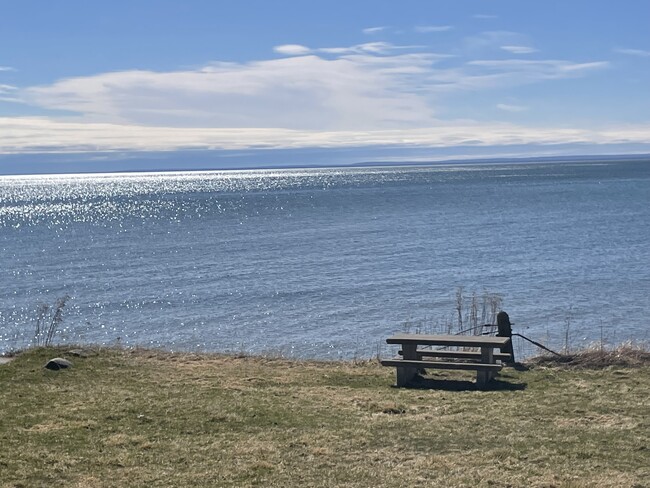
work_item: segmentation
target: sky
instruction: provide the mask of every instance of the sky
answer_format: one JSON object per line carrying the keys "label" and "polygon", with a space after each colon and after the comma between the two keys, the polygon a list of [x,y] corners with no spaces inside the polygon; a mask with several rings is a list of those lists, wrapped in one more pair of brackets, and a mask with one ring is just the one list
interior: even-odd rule
{"label": "sky", "polygon": [[650,0],[527,0],[345,0],[183,0],[113,0],[105,3],[82,0],[0,0],[0,174],[43,172],[178,169],[355,163],[373,161],[432,161],[449,159],[650,153]]}

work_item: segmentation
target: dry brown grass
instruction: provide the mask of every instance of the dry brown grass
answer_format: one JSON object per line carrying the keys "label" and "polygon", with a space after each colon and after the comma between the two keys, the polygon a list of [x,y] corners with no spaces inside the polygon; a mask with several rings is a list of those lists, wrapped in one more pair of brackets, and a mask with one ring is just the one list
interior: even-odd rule
{"label": "dry brown grass", "polygon": [[626,343],[609,349],[596,345],[587,348],[576,352],[559,356],[543,355],[527,360],[528,364],[540,366],[552,366],[595,369],[610,367],[614,366],[628,368],[636,368],[650,366],[650,350],[643,345],[638,344]]}
{"label": "dry brown grass", "polygon": [[479,391],[471,387],[472,373],[443,372],[441,377],[451,381],[424,382],[422,389],[393,389],[394,370],[373,363],[293,361],[281,359],[164,353],[160,351],[99,350],[86,358],[72,358],[75,364],[70,371],[51,372],[41,368],[47,358],[66,354],[64,349],[39,349],[26,352],[8,365],[0,366],[0,443],[0,486],[4,488],[50,486],[116,487],[145,486],[246,487],[250,486],[355,487],[465,486],[470,487],[641,487],[649,485],[648,451],[650,436],[647,399],[650,395],[650,366],[576,370],[535,365],[530,371],[503,370],[499,389]]}

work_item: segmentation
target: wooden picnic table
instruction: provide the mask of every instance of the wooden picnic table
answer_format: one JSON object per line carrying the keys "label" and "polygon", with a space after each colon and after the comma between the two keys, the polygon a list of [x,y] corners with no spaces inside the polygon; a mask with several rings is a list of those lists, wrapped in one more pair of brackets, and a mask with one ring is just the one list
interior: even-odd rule
{"label": "wooden picnic table", "polygon": [[[477,386],[484,387],[503,366],[495,361],[505,361],[512,357],[509,353],[495,352],[493,349],[508,350],[511,341],[510,337],[479,336],[439,335],[416,334],[397,334],[385,340],[389,344],[401,344],[400,357],[381,361],[381,365],[397,367],[397,387],[406,386],[412,381],[419,371],[426,368],[468,370],[475,370],[477,374]],[[420,346],[436,346],[472,348],[477,348],[481,352],[465,351],[456,351],[418,348]],[[459,360],[454,362],[435,360],[423,360],[424,356],[432,358],[449,358]]]}

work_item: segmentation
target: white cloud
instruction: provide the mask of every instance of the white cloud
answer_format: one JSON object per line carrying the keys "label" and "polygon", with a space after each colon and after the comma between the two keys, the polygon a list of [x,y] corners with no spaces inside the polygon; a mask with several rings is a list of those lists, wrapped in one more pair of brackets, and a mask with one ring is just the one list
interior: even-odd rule
{"label": "white cloud", "polygon": [[642,57],[650,57],[650,51],[638,49],[615,49],[614,51],[618,53],[635,56]]}
{"label": "white cloud", "polygon": [[3,71],[16,71],[15,68],[10,67],[6,66],[0,66],[0,72]]}
{"label": "white cloud", "polygon": [[94,121],[187,127],[277,127],[293,129],[319,129],[385,128],[405,125],[410,126],[427,124],[432,116],[432,109],[424,98],[413,91],[413,75],[429,68],[436,60],[433,55],[413,54],[378,56],[388,48],[378,43],[351,50],[363,54],[349,54],[331,60],[311,55],[239,64],[215,64],[193,71],[162,72],[132,71],[108,73],[87,77],[65,79],[48,86],[33,87],[22,92],[23,98],[32,104],[50,109],[65,110],[80,114],[87,120]]}
{"label": "white cloud", "polygon": [[367,43],[347,48],[325,48],[313,50],[333,55],[333,60],[311,55],[245,63],[213,63],[197,70],[167,72],[133,71],[116,72],[61,80],[51,85],[28,88],[16,95],[32,105],[75,113],[87,121],[163,126],[194,127],[242,127],[328,130],[341,129],[374,129],[424,126],[432,121],[438,92],[513,86],[547,80],[582,76],[607,66],[606,62],[578,63],[554,60],[479,60],[448,68],[438,68],[437,63],[449,56],[430,53],[393,53],[407,47],[381,43]]}
{"label": "white cloud", "polygon": [[4,84],[0,84],[0,94],[4,93],[8,93],[8,92],[17,90],[17,87],[10,85]]}
{"label": "white cloud", "polygon": [[477,19],[481,19],[488,20],[497,19],[498,17],[497,15],[485,14],[476,14],[472,16]]}
{"label": "white cloud", "polygon": [[453,29],[453,26],[449,25],[427,25],[423,26],[417,26],[413,29],[417,32],[422,33],[443,32],[448,31]]}
{"label": "white cloud", "polygon": [[534,48],[528,46],[512,45],[505,45],[500,47],[501,49],[514,54],[528,54],[538,52],[538,50]]}
{"label": "white cloud", "polygon": [[342,131],[303,131],[279,129],[227,129],[205,128],[149,127],[133,125],[65,122],[44,118],[25,117],[21,118],[0,118],[0,153],[119,151],[168,151],[188,149],[302,148],[314,147],[325,148],[359,147],[377,145],[394,145],[408,147],[449,147],[461,145],[488,146],[523,144],[602,144],[633,143],[650,144],[650,126],[645,125],[609,128],[600,130],[566,129],[518,126],[496,122],[482,124],[471,122],[437,122],[427,127],[408,130]]}
{"label": "white cloud", "polygon": [[378,42],[340,48],[323,48],[311,50],[334,56],[328,59],[313,54],[247,63],[213,63],[197,70],[167,72],[133,71],[116,72],[61,80],[51,85],[34,87],[20,91],[20,96],[31,105],[76,113],[91,121],[196,127],[278,127],[300,129],[304,128],[324,130],[334,129],[381,128],[424,125],[431,119],[436,101],[431,96],[442,91],[504,87],[581,76],[608,66],[607,62],[574,63],[561,60],[478,60],[452,67],[439,68],[436,63],[450,56],[431,53],[397,52],[411,47]]}
{"label": "white cloud", "polygon": [[509,104],[500,103],[496,105],[498,109],[503,111],[515,113],[520,112],[526,111],[528,108],[524,106],[519,105]]}
{"label": "white cloud", "polygon": [[367,35],[375,34],[386,30],[388,28],[385,26],[378,26],[376,27],[371,27],[363,29],[362,32]]}
{"label": "white cloud", "polygon": [[296,56],[309,54],[311,51],[311,49],[305,46],[296,44],[288,44],[284,45],[280,45],[273,48],[274,51],[280,54],[292,56]]}
{"label": "white cloud", "polygon": [[[492,89],[583,76],[609,65],[605,62],[576,63],[563,60],[477,60],[463,63],[463,58],[423,51],[415,46],[398,46],[384,42],[371,42],[348,47],[312,48],[296,44],[275,47],[285,58],[243,63],[211,63],[197,69],[160,72],[138,70],[104,73],[91,76],[62,79],[52,84],[11,91],[11,96],[36,107],[70,112],[65,118],[49,119],[4,119],[5,129],[14,120],[17,126],[8,132],[0,131],[0,149],[10,150],[12,136],[30,132],[18,146],[86,147],[149,149],[195,147],[238,148],[256,146],[282,147],[330,145],[412,142],[426,144],[449,144],[454,141],[467,141],[475,128],[448,127],[435,118],[438,105],[446,102],[443,95],[451,91]],[[483,127],[487,140],[498,139],[497,134]],[[532,134],[522,129],[521,140],[535,140]]]}

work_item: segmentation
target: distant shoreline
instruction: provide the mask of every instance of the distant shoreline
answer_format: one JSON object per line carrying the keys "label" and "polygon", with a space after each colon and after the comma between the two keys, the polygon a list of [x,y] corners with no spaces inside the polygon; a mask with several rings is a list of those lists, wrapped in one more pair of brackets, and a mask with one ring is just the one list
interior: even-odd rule
{"label": "distant shoreline", "polygon": [[140,168],[92,171],[35,172],[15,173],[4,173],[0,171],[0,178],[11,177],[68,176],[100,176],[133,175],[189,173],[247,172],[285,170],[352,169],[427,167],[448,166],[486,166],[503,164],[510,165],[543,164],[582,164],[628,162],[650,162],[650,154],[598,155],[524,157],[504,158],[453,158],[437,160],[411,160],[407,159],[400,161],[392,160],[362,161],[354,163],[336,164],[313,164],[309,165],[273,164],[247,167],[227,166],[219,168],[212,166],[185,168],[178,167],[155,169],[144,169]]}

